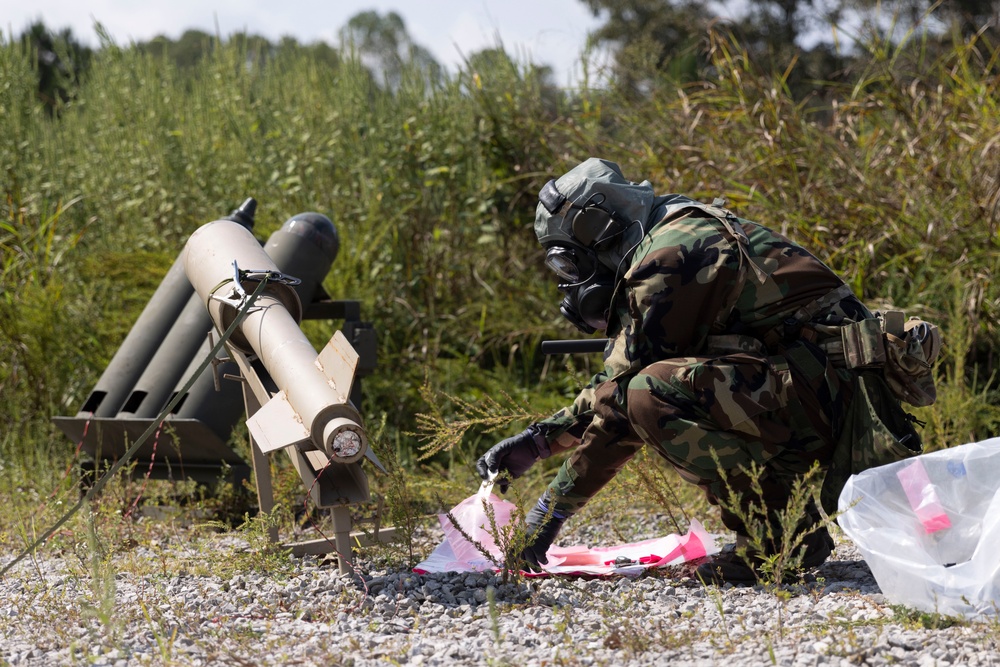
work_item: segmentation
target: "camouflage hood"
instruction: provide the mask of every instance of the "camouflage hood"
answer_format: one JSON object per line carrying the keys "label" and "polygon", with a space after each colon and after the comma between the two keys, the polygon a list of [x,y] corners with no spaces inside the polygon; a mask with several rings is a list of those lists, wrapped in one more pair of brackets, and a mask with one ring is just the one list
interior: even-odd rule
{"label": "camouflage hood", "polygon": [[576,209],[570,209],[570,203],[582,207],[597,193],[604,195],[603,207],[614,210],[622,218],[639,223],[629,226],[616,242],[597,253],[599,261],[612,271],[617,271],[622,261],[643,237],[650,226],[650,218],[657,200],[650,181],[635,183],[626,179],[617,164],[603,159],[590,158],[556,180],[555,184],[558,191],[567,198],[567,203],[558,211],[551,213],[540,202],[536,208],[535,233],[540,243],[546,247],[554,243],[563,243],[573,246],[581,245],[573,235],[572,222]]}

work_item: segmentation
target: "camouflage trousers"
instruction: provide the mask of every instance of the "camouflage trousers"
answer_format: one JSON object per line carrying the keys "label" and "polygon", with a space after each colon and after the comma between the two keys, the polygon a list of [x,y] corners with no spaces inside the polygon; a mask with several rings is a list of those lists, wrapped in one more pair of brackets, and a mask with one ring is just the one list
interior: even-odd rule
{"label": "camouflage trousers", "polygon": [[[851,393],[850,376],[840,375],[824,363],[813,370],[820,377],[804,378],[801,366],[790,370],[786,357],[737,352],[718,356],[675,358],[652,363],[627,383],[627,416],[634,433],[675,467],[682,478],[701,487],[713,505],[728,498],[730,490],[738,494],[741,507],[751,502],[761,503],[773,513],[786,507],[793,481],[808,471],[816,463],[825,468],[833,455],[835,426],[827,423],[839,410],[830,411],[828,402],[844,403]],[[722,506],[722,519],[727,527],[739,533],[746,532],[740,518]],[[748,471],[754,463],[761,472],[758,477],[760,492],[755,492]],[[810,394],[803,403],[796,388],[803,388]],[[831,378],[821,377],[829,370]]]}

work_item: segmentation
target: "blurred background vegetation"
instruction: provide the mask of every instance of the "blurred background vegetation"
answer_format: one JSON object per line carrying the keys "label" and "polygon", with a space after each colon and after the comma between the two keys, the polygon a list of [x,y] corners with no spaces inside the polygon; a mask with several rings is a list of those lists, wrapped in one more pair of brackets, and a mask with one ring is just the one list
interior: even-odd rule
{"label": "blurred background vegetation", "polygon": [[[599,67],[583,52],[584,77],[576,89],[556,88],[547,66],[516,60],[500,46],[469,55],[460,71],[446,71],[411,37],[396,13],[361,12],[342,28],[340,44],[273,42],[247,33],[221,37],[196,31],[121,46],[106,36],[95,50],[41,24],[0,40],[0,469],[4,490],[45,492],[73,455],[73,446],[49,422],[53,415],[74,415],[191,232],[253,196],[259,203],[255,233],[263,239],[298,211],[320,211],[335,220],[342,250],[324,287],[335,298],[357,298],[379,334],[379,371],[365,382],[363,412],[403,466],[417,466],[421,445],[418,413],[447,423],[488,396],[544,415],[569,402],[600,358],[544,358],[539,341],[579,335],[558,314],[559,296],[531,231],[537,192],[543,183],[591,155],[613,159],[632,180],[650,179],[658,192],[680,192],[705,200],[724,195],[739,215],[775,227],[819,254],[873,307],[891,304],[940,323],[947,338],[937,406],[920,411],[931,448],[997,435],[998,227],[1000,223],[1000,56],[997,2],[825,3],[813,0],[751,0],[741,21],[721,21],[697,2],[583,0],[604,22],[589,44],[613,55]],[[500,435],[472,427],[453,448],[429,460],[441,470],[465,469]],[[802,44],[817,24],[833,25],[849,14],[853,18],[842,43]],[[330,337],[329,324],[307,323],[317,343]]]}

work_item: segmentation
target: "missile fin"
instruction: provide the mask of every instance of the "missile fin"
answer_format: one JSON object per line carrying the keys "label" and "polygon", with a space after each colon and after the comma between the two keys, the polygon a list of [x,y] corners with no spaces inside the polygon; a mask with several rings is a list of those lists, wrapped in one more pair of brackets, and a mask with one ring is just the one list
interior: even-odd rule
{"label": "missile fin", "polygon": [[330,462],[329,456],[324,452],[317,450],[306,450],[303,454],[315,472],[322,471]]}
{"label": "missile fin", "polygon": [[365,450],[365,457],[369,459],[382,473],[387,473],[386,469],[375,454],[370,447]]}
{"label": "missile fin", "polygon": [[265,453],[304,443],[310,440],[310,432],[288,401],[283,389],[268,401],[264,406],[247,419],[247,426],[258,448]]}
{"label": "missile fin", "polygon": [[359,360],[359,356],[342,332],[337,330],[317,357],[315,364],[326,377],[333,388],[340,397],[343,404],[348,401]]}

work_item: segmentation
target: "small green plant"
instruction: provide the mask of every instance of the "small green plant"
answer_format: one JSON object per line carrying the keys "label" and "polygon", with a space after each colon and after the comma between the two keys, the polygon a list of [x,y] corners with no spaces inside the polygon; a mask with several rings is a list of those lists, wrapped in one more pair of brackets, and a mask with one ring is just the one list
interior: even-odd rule
{"label": "small green plant", "polygon": [[387,416],[383,413],[379,422],[368,431],[372,449],[387,472],[378,476],[377,482],[384,498],[384,510],[389,523],[396,528],[396,543],[402,545],[409,565],[416,563],[414,537],[421,518],[417,494],[413,484],[413,475],[400,464],[397,449],[382,438]]}
{"label": "small green plant", "polygon": [[730,634],[725,612],[724,599],[721,591],[717,588],[708,587],[708,593],[711,598],[716,611],[719,615],[722,628],[724,632],[727,646],[732,644],[732,638]]}
{"label": "small green plant", "polygon": [[[249,513],[244,513],[243,522],[234,530],[249,543],[246,548],[226,553],[217,561],[203,564],[208,566],[223,579],[247,570],[277,574],[287,572],[291,566],[287,550],[271,539],[271,531],[281,524],[283,512],[281,506],[276,506],[271,513],[259,513],[251,517]],[[199,524],[200,528],[223,532],[232,530],[230,525],[223,521],[215,520]]]}
{"label": "small green plant", "polygon": [[495,646],[499,648],[502,641],[502,635],[499,621],[500,617],[500,612],[496,597],[496,589],[492,586],[488,586],[486,590],[486,594],[488,606],[488,611],[490,619],[490,626]]}
{"label": "small green plant", "polygon": [[[764,497],[761,481],[764,470],[754,461],[748,468],[741,465],[737,471],[749,487],[746,491],[734,489],[731,481],[731,473],[724,468],[713,450],[712,455],[727,492],[720,500],[720,506],[738,518],[746,529],[746,542],[736,546],[737,553],[758,576],[758,580],[765,585],[776,586],[794,578],[801,569],[805,553],[805,540],[811,534],[825,527],[833,519],[820,517],[816,509],[819,502],[819,467],[816,463],[804,474],[792,481],[785,507],[777,510],[768,507],[760,499]],[[802,517],[810,517],[813,522],[802,528]]]}
{"label": "small green plant", "polygon": [[685,504],[677,493],[678,480],[677,476],[667,469],[658,461],[654,459],[649,450],[645,449],[643,453],[632,463],[640,486],[653,500],[659,509],[667,514],[674,528],[678,533],[682,533],[683,529],[674,514],[675,509],[683,517],[685,524],[690,524],[690,517],[685,508]]}
{"label": "small green plant", "polygon": [[[543,416],[516,401],[505,392],[500,391],[503,402],[485,394],[474,401],[437,392],[426,382],[421,390],[421,395],[430,407],[430,413],[418,413],[416,417],[418,430],[416,434],[424,444],[420,448],[420,459],[425,460],[440,452],[450,450],[458,445],[472,428],[485,433],[494,433],[516,423],[536,420]],[[445,415],[442,400],[453,404],[453,416]]]}
{"label": "small green plant", "polygon": [[622,651],[626,655],[637,656],[646,652],[653,646],[653,641],[644,624],[635,623],[627,616],[623,616],[613,623],[603,641],[603,645],[609,649]]}
{"label": "small green plant", "polygon": [[571,634],[571,630],[573,626],[573,607],[570,605],[564,605],[558,608],[558,614],[553,627],[554,631],[562,637],[562,643],[565,645],[571,645],[573,640]]}
{"label": "small green plant", "polygon": [[772,665],[776,665],[778,664],[776,656],[774,650],[774,645],[770,634],[766,634],[766,644],[768,653],[768,657]]}
{"label": "small green plant", "polygon": [[173,652],[173,646],[177,638],[178,627],[174,626],[170,633],[170,637],[165,637],[158,623],[154,622],[145,603],[140,600],[139,602],[142,613],[150,630],[154,637],[162,660],[164,664],[170,664]]}
{"label": "small green plant", "polygon": [[935,372],[938,399],[931,406],[914,409],[915,415],[927,424],[920,432],[926,449],[930,451],[967,442],[974,442],[984,435],[995,433],[1000,419],[1000,409],[997,405],[995,366],[989,364],[989,378],[981,366],[968,363],[976,357],[975,342],[981,326],[976,322],[977,314],[969,311],[971,303],[982,297],[984,277],[957,270],[952,271],[947,284],[942,287],[942,300],[948,299],[948,312],[934,315],[942,321],[943,348]]}
{"label": "small green plant", "polygon": [[776,588],[772,591],[778,602],[778,607],[777,630],[779,638],[784,638],[784,614],[787,603],[792,599],[793,595],[788,589]]}
{"label": "small green plant", "polygon": [[86,553],[80,557],[85,560],[87,566],[88,584],[90,591],[90,601],[83,604],[83,615],[98,619],[112,640],[116,643],[122,629],[122,623],[116,612],[116,595],[117,589],[113,555],[107,548],[100,536],[97,526],[99,514],[92,509],[88,514],[87,529]]}
{"label": "small green plant", "polygon": [[940,630],[968,624],[963,619],[935,612],[926,612],[907,607],[903,605],[891,605],[895,619],[907,626],[921,629]]}

